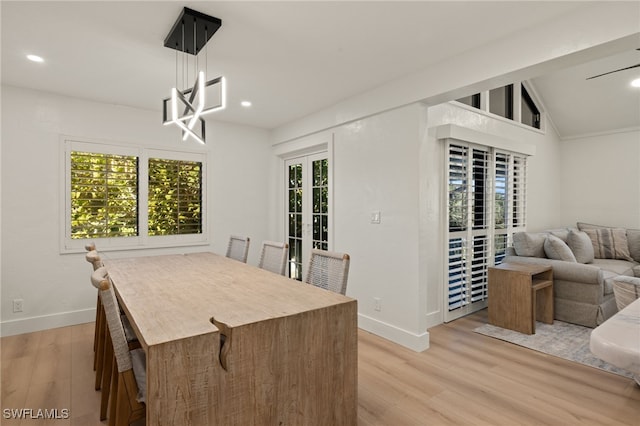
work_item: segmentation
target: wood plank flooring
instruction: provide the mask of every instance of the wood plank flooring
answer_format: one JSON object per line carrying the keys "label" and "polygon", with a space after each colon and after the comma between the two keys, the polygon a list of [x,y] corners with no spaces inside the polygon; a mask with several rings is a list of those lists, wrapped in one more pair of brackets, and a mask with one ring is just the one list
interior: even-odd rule
{"label": "wood plank flooring", "polygon": [[[358,425],[579,425],[640,425],[640,388],[630,379],[533,351],[475,333],[473,329],[487,321],[486,310],[452,322],[429,329],[431,348],[422,353],[416,353],[364,331],[359,330]],[[93,390],[93,323],[0,338],[1,368],[0,425],[75,425],[82,426],[107,425],[98,419],[100,393]],[[4,418],[4,409],[69,409],[69,419],[10,420]]]}

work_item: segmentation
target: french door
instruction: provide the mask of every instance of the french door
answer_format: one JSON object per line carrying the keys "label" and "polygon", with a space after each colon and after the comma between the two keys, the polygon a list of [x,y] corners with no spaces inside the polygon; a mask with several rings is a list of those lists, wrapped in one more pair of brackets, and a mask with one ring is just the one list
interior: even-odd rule
{"label": "french door", "polygon": [[286,206],[285,230],[289,248],[288,273],[291,278],[303,281],[311,247],[325,250],[329,249],[330,222],[329,195],[329,166],[327,152],[286,160],[285,165],[286,192],[285,196]]}

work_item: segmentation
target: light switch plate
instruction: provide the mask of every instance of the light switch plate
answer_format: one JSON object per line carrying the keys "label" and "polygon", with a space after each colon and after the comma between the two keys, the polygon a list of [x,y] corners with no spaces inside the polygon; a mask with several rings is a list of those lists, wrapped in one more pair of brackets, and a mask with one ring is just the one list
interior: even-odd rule
{"label": "light switch plate", "polygon": [[381,222],[381,212],[379,211],[373,211],[371,214],[371,223],[374,224],[380,224]]}

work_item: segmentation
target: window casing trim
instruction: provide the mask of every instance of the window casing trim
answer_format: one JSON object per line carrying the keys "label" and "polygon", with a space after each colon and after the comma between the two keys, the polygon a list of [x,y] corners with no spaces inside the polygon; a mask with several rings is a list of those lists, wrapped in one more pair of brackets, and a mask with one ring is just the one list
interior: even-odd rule
{"label": "window casing trim", "polygon": [[[207,174],[208,152],[204,151],[177,150],[99,140],[93,140],[63,135],[60,139],[60,192],[59,217],[60,243],[59,250],[61,254],[85,252],[84,246],[91,240],[103,251],[130,250],[154,248],[196,246],[209,244],[209,236],[207,215],[208,211],[208,195]],[[130,237],[83,239],[71,239],[71,151],[81,151],[104,154],[137,156],[139,161],[138,176],[138,236]],[[201,177],[201,187],[202,201],[201,208],[202,232],[198,234],[191,234],[156,236],[148,236],[148,158],[158,158],[187,161],[196,161],[202,163]]]}
{"label": "window casing trim", "polygon": [[436,127],[436,138],[442,141],[450,139],[457,140],[466,143],[470,143],[487,147],[495,148],[516,153],[530,156],[536,154],[536,146],[533,145],[515,141],[453,124],[447,124]]}

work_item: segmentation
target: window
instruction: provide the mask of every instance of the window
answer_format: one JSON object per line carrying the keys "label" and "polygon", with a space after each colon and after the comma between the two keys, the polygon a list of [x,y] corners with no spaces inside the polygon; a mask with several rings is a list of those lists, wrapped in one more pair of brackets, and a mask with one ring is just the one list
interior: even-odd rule
{"label": "window", "polygon": [[523,85],[521,85],[521,121],[522,123],[538,129],[540,129],[541,121],[541,117],[540,112],[529,94]]}
{"label": "window", "polygon": [[481,106],[481,95],[482,94],[478,93],[476,94],[457,99],[457,101],[462,103],[479,109]]}
{"label": "window", "polygon": [[202,162],[196,162],[154,158],[150,158],[148,171],[149,175],[148,200],[148,228],[150,236],[163,235],[197,234],[202,232],[202,220],[201,213],[202,199],[201,186],[202,180],[201,176]]}
{"label": "window", "polygon": [[146,148],[66,140],[64,144],[66,178],[64,185],[65,201],[62,216],[64,220],[64,236],[63,251],[73,251],[82,248],[87,239],[98,240],[102,249],[186,245],[206,242],[204,214],[204,197],[206,154],[155,150]]}
{"label": "window", "polygon": [[138,223],[137,212],[138,190],[137,180],[138,172],[138,158],[134,156],[127,156],[71,151],[71,239],[126,237],[138,235]]}
{"label": "window", "polygon": [[[516,83],[496,88],[489,91],[480,93],[457,99],[456,101],[495,115],[519,122],[525,125],[538,129],[542,129],[542,114],[536,103],[525,87],[523,82]],[[520,87],[520,94],[516,91],[517,83]],[[481,101],[488,99],[485,105]]]}
{"label": "window", "polygon": [[447,311],[444,319],[448,321],[486,307],[488,272],[488,267],[500,263],[504,258],[509,237],[518,230],[524,230],[526,156],[494,148],[457,141],[451,141],[447,143],[448,223],[448,258],[446,292]]}
{"label": "window", "polygon": [[501,87],[489,91],[489,112],[513,120],[514,116],[513,93],[513,85],[509,85]]}

